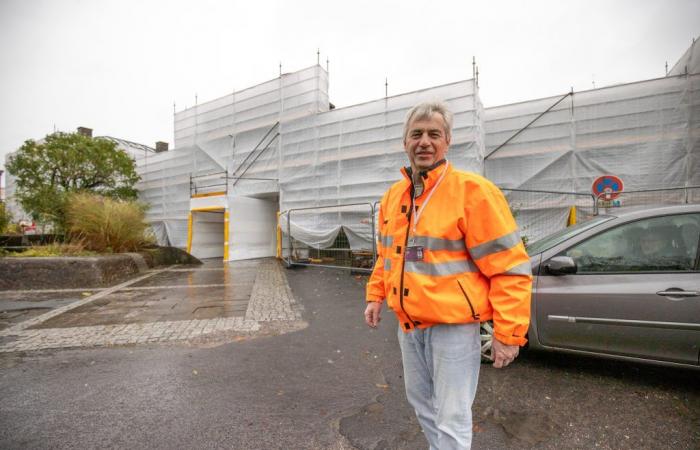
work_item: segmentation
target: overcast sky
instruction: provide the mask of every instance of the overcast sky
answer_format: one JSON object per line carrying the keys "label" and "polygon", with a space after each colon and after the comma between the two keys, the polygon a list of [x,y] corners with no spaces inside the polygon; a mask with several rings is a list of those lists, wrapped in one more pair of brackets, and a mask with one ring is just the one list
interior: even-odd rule
{"label": "overcast sky", "polygon": [[316,50],[320,47],[322,66],[330,59],[330,101],[339,107],[383,97],[385,76],[389,78],[389,95],[471,78],[473,55],[479,67],[481,100],[486,107],[578,90],[663,76],[666,60],[670,68],[700,33],[700,0],[470,1],[331,1],[248,0],[244,1],[108,0],[0,0],[0,162],[29,138],[39,139],[54,129],[73,132],[77,126],[93,127],[95,135],[110,135],[153,146],[158,139],[173,143],[173,102],[179,110],[194,104],[196,93],[200,103],[278,77],[280,61],[286,73],[316,64]]}

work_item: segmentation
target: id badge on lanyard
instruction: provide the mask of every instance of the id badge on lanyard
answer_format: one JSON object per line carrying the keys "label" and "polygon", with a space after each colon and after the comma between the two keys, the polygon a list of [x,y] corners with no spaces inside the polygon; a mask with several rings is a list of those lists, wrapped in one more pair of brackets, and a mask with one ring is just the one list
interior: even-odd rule
{"label": "id badge on lanyard", "polygon": [[[433,194],[440,184],[446,174],[449,163],[447,161],[440,177],[434,187],[429,193],[420,208],[416,208],[416,212],[414,215],[413,225],[411,230],[412,232],[409,238],[409,246],[407,246],[405,253],[405,261],[423,261],[424,257],[424,246],[415,245],[415,240],[417,224],[421,216],[424,209],[430,200]],[[415,196],[412,203],[415,205]]]}
{"label": "id badge on lanyard", "polygon": [[407,246],[405,253],[405,261],[423,261],[424,255],[424,246]]}

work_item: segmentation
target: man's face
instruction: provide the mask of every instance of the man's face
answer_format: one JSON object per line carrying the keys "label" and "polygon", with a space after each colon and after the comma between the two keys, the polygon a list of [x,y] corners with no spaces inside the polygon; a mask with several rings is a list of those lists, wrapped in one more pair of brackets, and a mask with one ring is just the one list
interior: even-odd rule
{"label": "man's face", "polygon": [[418,171],[427,169],[437,162],[444,158],[447,153],[450,142],[450,138],[446,135],[444,118],[438,113],[434,113],[430,119],[420,120],[414,120],[410,125],[404,141],[404,147],[413,169]]}

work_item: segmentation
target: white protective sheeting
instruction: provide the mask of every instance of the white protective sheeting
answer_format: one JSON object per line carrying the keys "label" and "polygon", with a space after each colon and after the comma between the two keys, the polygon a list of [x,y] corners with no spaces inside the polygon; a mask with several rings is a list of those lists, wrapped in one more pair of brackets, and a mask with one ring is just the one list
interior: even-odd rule
{"label": "white protective sheeting", "polygon": [[190,189],[189,180],[190,174],[193,170],[193,153],[192,148],[183,148],[157,154],[136,167],[142,180],[136,186],[139,192],[139,199],[149,206],[145,217],[154,227],[159,244],[183,248],[187,247],[188,216],[190,209]]}
{"label": "white protective sheeting", "polygon": [[[523,128],[563,97],[554,97],[485,109],[486,149],[485,174],[499,186],[518,189],[590,193],[592,183],[599,175],[612,174],[622,177],[626,190],[677,187],[700,185],[698,130],[700,102],[700,74],[650,80],[570,94],[548,112],[524,129]],[[564,226],[569,206],[588,204],[587,212],[591,213],[593,202],[579,197],[575,203],[570,196],[560,195],[558,204],[553,194],[530,194],[528,200],[522,203],[518,221],[531,240]],[[534,228],[534,220],[541,222]]]}
{"label": "white protective sheeting", "polygon": [[240,196],[230,198],[229,241],[229,260],[237,260],[276,256],[277,203],[275,200],[265,200]]}
{"label": "white protective sheeting", "polygon": [[151,230],[155,238],[158,245],[165,246],[169,246],[170,244],[166,227],[165,223],[162,221],[151,221],[150,224]]}
{"label": "white protective sheeting", "polygon": [[342,229],[351,249],[369,251],[373,250],[372,212],[378,206],[367,202],[344,206],[301,209],[291,209],[280,216],[280,227],[285,236],[291,234],[297,242],[296,247],[301,243],[313,248],[320,249],[328,248],[332,246]]}
{"label": "white protective sheeting", "polygon": [[[137,186],[141,200],[149,205],[147,220],[164,224],[168,240],[172,245],[184,248],[187,243],[187,220],[191,193],[226,191],[231,195],[278,196],[279,126],[274,125],[281,120],[292,120],[298,117],[328,110],[328,75],[320,66],[313,66],[220,98],[175,113],[175,149],[137,161],[137,167],[141,180]],[[211,174],[207,179],[189,179]],[[159,242],[167,242],[162,235]]]}
{"label": "white protective sheeting", "polygon": [[693,39],[692,44],[675,64],[668,73],[668,76],[672,76],[688,74],[696,74],[700,73],[700,45],[698,45],[698,39]]}
{"label": "white protective sheeting", "polygon": [[[517,215],[522,231],[531,241],[564,226],[571,206],[577,206],[580,216],[592,213],[593,201],[588,197],[593,179],[606,173],[622,177],[626,190],[700,185],[700,74],[679,75],[483,109],[472,79],[333,110],[328,109],[328,76],[322,68],[314,66],[175,114],[176,149],[139,161],[141,199],[149,204],[148,220],[157,225],[159,239],[184,248],[187,238],[187,218],[191,193],[226,190],[229,204],[241,196],[279,202],[278,210],[291,211],[291,223],[282,215],[282,232],[291,234],[302,247],[329,248],[342,230],[354,250],[372,250],[371,212],[385,190],[400,177],[399,168],[407,164],[402,142],[403,120],[408,109],[422,100],[445,100],[455,114],[452,144],[448,157],[457,168],[483,173],[504,189]],[[516,189],[581,193],[585,195],[521,192]],[[700,189],[688,194],[689,201],[700,201]],[[234,241],[244,246],[245,235],[239,232]],[[659,196],[658,201],[670,201],[671,195]],[[625,198],[625,206],[636,200]],[[255,233],[247,224],[242,229]]]}
{"label": "white protective sheeting", "polygon": [[482,109],[472,80],[464,81],[329,111],[327,73],[317,65],[179,112],[175,117],[175,150],[154,156],[139,166],[141,199],[152,205],[147,218],[152,222],[160,222],[168,232],[167,239],[174,244],[186,242],[186,236],[173,236],[169,233],[176,223],[187,219],[189,195],[222,191],[226,191],[230,201],[241,196],[280,200],[279,209],[303,208],[361,203],[336,213],[318,211],[292,215],[292,234],[305,244],[319,248],[331,245],[342,227],[353,249],[372,249],[371,210],[386,189],[400,177],[399,168],[407,164],[402,143],[403,119],[409,108],[422,100],[445,100],[455,114],[455,124],[449,158],[457,167],[480,172],[483,153]]}
{"label": "white protective sheeting", "polygon": [[266,128],[281,120],[291,120],[297,117],[305,116],[329,109],[328,94],[328,74],[319,66],[314,66],[289,74],[284,74],[280,77],[240,91],[186,109],[175,114],[175,148],[237,135],[245,131]]}
{"label": "white protective sheeting", "polygon": [[[353,250],[367,250],[373,248],[369,215],[374,203],[378,201],[389,186],[401,177],[399,169],[408,163],[403,147],[403,121],[408,110],[421,101],[442,100],[447,103],[455,116],[451,147],[447,158],[458,168],[480,172],[483,153],[483,132],[481,124],[481,106],[472,80],[467,80],[321,113],[281,124],[280,204],[283,211],[292,210],[291,234],[294,238],[313,248],[325,248],[331,245],[342,226]],[[339,211],[322,209],[328,206],[357,204]],[[300,208],[318,208],[314,210],[295,211]],[[289,228],[285,225],[282,229],[286,234]]]}

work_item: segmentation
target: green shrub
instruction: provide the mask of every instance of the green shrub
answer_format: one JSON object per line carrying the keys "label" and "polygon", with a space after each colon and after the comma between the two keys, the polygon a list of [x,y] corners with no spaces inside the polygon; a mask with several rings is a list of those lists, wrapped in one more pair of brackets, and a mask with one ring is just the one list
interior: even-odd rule
{"label": "green shrub", "polygon": [[13,222],[11,223],[10,223],[6,226],[3,234],[10,235],[23,235],[22,230],[19,224],[17,223]]}
{"label": "green shrub", "polygon": [[129,201],[117,200],[92,194],[82,193],[80,194],[71,194],[68,199],[66,211],[68,234],[70,242],[79,242],[85,249],[102,253],[137,251],[145,246],[153,243],[153,237],[149,233],[150,229],[145,221],[145,206],[135,201]]}
{"label": "green shrub", "polygon": [[46,245],[37,246],[33,246],[27,250],[20,252],[7,252],[4,256],[13,257],[36,257],[59,256],[93,256],[97,254],[96,252],[86,250],[80,242],[73,242],[71,243],[54,243]]}

